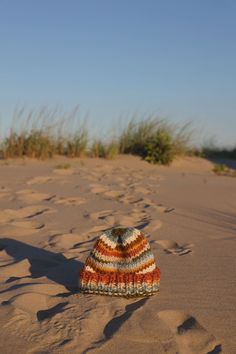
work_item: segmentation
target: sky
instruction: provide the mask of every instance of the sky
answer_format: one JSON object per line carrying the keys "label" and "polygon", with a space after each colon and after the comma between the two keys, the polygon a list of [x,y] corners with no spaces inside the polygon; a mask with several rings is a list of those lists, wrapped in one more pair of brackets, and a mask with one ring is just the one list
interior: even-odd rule
{"label": "sky", "polygon": [[168,119],[172,122],[180,124],[190,120],[196,129],[196,142],[201,143],[213,138],[221,145],[236,145],[236,0],[64,0],[0,0],[0,127],[3,134],[10,125],[12,115],[16,106],[38,107],[45,104],[54,107],[59,105],[69,110],[79,103],[81,117],[88,116],[90,125],[94,131],[107,131],[121,116],[124,120],[136,114],[140,119],[152,114]]}

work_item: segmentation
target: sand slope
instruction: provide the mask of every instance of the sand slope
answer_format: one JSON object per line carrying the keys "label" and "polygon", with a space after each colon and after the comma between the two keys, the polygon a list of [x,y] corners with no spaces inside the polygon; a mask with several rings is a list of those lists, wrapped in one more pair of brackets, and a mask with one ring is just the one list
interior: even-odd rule
{"label": "sand slope", "polygon": [[[211,163],[199,158],[180,159],[170,167],[153,166],[134,157],[124,156],[112,161],[95,159],[69,160],[72,168],[65,171],[56,169],[54,165],[68,161],[63,158],[41,162],[26,160],[23,166],[19,161],[12,161],[7,165],[0,163],[0,353],[9,354],[15,352],[20,354],[59,353],[85,353],[196,354],[236,353],[235,335],[236,325],[236,261],[235,257],[236,213],[236,179],[216,176],[211,172]],[[132,226],[142,229],[147,235],[161,271],[161,290],[159,294],[149,298],[128,299],[79,294],[78,289],[78,274],[97,237],[102,231],[115,225]]]}

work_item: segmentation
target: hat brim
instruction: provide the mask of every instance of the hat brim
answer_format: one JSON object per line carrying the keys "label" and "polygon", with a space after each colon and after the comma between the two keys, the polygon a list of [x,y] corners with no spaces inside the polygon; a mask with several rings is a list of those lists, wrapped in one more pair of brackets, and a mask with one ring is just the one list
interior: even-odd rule
{"label": "hat brim", "polygon": [[108,273],[95,273],[88,271],[84,269],[80,272],[80,291],[84,293],[96,294],[113,296],[130,297],[139,297],[150,296],[155,294],[159,291],[160,277],[160,271],[158,267],[151,272],[144,274],[124,273],[122,272],[106,274]]}

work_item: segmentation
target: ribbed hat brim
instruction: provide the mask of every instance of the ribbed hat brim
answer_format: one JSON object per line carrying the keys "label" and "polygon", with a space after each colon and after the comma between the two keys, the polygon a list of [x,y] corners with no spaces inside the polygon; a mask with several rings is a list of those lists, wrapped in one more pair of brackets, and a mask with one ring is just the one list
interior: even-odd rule
{"label": "ribbed hat brim", "polygon": [[131,296],[147,296],[155,294],[159,291],[160,275],[160,271],[158,267],[153,271],[145,274],[125,273],[118,272],[112,273],[94,273],[83,269],[80,274],[80,288],[81,292],[95,294],[118,296],[130,297]]}

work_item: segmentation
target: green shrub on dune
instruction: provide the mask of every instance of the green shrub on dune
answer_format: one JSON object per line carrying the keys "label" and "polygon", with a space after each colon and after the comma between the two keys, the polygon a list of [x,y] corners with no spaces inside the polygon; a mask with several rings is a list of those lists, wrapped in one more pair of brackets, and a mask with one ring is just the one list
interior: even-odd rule
{"label": "green shrub on dune", "polygon": [[150,163],[168,165],[173,161],[175,156],[174,145],[171,137],[169,133],[163,129],[159,129],[154,136],[151,137],[146,140],[144,147],[144,159]]}
{"label": "green shrub on dune", "polygon": [[179,128],[170,124],[167,121],[156,118],[151,118],[138,122],[130,121],[127,126],[120,135],[120,149],[121,153],[127,153],[140,156],[147,161],[151,163],[169,165],[177,155],[182,155],[190,152],[189,144],[192,133],[189,128],[190,128],[189,124],[186,124]]}

